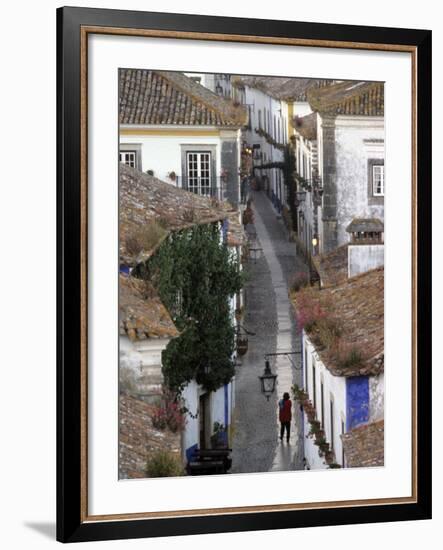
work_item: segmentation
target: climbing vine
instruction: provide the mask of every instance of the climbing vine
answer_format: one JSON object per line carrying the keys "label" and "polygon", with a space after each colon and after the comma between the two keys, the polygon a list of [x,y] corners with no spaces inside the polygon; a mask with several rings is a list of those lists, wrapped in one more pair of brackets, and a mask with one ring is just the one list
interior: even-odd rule
{"label": "climbing vine", "polygon": [[261,169],[277,168],[282,170],[284,183],[288,190],[288,199],[291,216],[292,228],[294,231],[298,231],[297,216],[296,197],[295,193],[297,189],[297,181],[303,186],[303,182],[299,181],[296,172],[295,158],[291,146],[289,145],[284,146],[283,161],[269,163],[254,167],[254,169],[263,170]]}
{"label": "climbing vine", "polygon": [[173,233],[165,240],[156,253],[140,272],[141,276],[149,279],[157,290],[161,299],[171,314],[175,324],[181,334],[178,338],[171,340],[163,354],[163,371],[166,384],[172,389],[179,391],[193,378],[208,390],[213,391],[229,381],[234,374],[233,354],[235,347],[235,332],[230,309],[230,299],[242,288],[242,278],[236,258],[229,247],[220,241],[220,233],[217,225],[201,225]]}

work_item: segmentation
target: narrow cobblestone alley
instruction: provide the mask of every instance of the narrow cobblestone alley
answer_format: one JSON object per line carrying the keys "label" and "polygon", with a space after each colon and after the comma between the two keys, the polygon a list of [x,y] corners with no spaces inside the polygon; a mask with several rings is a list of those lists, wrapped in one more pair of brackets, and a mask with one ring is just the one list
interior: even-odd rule
{"label": "narrow cobblestone alley", "polygon": [[236,370],[235,414],[232,473],[294,470],[303,468],[303,435],[300,410],[294,405],[290,444],[279,441],[278,401],[286,390],[290,392],[292,384],[301,382],[300,355],[291,356],[292,363],[286,356],[271,358],[271,369],[278,375],[276,389],[269,401],[261,394],[258,376],[262,374],[264,367],[264,354],[300,350],[300,343],[297,336],[295,317],[287,295],[291,277],[297,272],[308,270],[297,254],[295,243],[289,242],[283,222],[278,219],[270,201],[263,192],[253,192],[252,196],[255,219],[254,227],[257,237],[257,245],[262,251],[252,255],[247,265],[248,277],[246,288],[246,308],[244,322],[245,327],[256,334],[249,338],[249,349]]}

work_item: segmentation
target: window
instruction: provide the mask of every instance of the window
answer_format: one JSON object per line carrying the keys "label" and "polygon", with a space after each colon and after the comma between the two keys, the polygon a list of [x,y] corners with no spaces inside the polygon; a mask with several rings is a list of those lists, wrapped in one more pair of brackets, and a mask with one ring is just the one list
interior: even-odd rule
{"label": "window", "polygon": [[385,184],[384,163],[383,159],[378,158],[374,159],[368,159],[368,205],[384,205]]}
{"label": "window", "polygon": [[[342,441],[342,467],[345,467],[345,459],[344,450],[343,439]],[[342,436],[345,432],[345,425],[343,419],[341,422],[341,430]]]}
{"label": "window", "polygon": [[384,196],[384,165],[372,165],[372,176],[373,196]]}
{"label": "window", "polygon": [[308,375],[308,360],[307,351],[305,348],[305,389],[307,394],[309,395]]}
{"label": "window", "polygon": [[259,108],[258,113],[258,125],[259,129],[262,129],[262,112]]}
{"label": "window", "polygon": [[137,152],[135,151],[120,151],[119,156],[119,161],[124,164],[128,165],[133,168],[136,168]]}
{"label": "window", "polygon": [[212,190],[211,171],[211,152],[187,152],[187,184],[188,190],[197,194],[209,196]]}

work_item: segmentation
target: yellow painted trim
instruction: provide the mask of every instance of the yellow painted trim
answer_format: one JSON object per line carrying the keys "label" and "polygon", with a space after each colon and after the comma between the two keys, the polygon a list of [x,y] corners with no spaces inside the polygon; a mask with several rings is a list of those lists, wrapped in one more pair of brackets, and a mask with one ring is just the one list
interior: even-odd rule
{"label": "yellow painted trim", "polygon": [[287,133],[288,139],[292,134],[293,136],[293,130],[291,122],[293,118],[294,112],[294,107],[293,102],[288,102],[288,124]]}
{"label": "yellow painted trim", "polygon": [[162,128],[153,129],[131,128],[125,128],[120,130],[120,135],[143,135],[150,136],[148,135],[157,136],[201,136],[205,137],[212,136],[220,136],[220,130],[198,130]]}

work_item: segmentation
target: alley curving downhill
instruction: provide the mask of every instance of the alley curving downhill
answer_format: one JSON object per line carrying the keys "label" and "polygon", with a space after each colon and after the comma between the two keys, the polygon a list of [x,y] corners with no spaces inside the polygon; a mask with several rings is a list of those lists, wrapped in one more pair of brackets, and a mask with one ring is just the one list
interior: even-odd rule
{"label": "alley curving downhill", "polygon": [[254,216],[254,226],[252,231],[256,233],[256,243],[254,247],[258,249],[249,260],[247,268],[245,327],[256,334],[249,339],[249,349],[236,370],[235,411],[232,458],[232,473],[279,471],[303,469],[303,434],[301,414],[298,408],[294,405],[290,443],[279,441],[278,402],[285,391],[290,392],[293,383],[301,384],[300,355],[282,356],[271,358],[272,370],[278,375],[276,389],[268,402],[260,391],[259,376],[264,372],[264,354],[291,351],[300,352],[300,345],[293,309],[288,297],[288,292],[291,278],[296,272],[307,271],[304,261],[297,256],[295,243],[289,242],[286,229],[264,192],[252,192]]}

